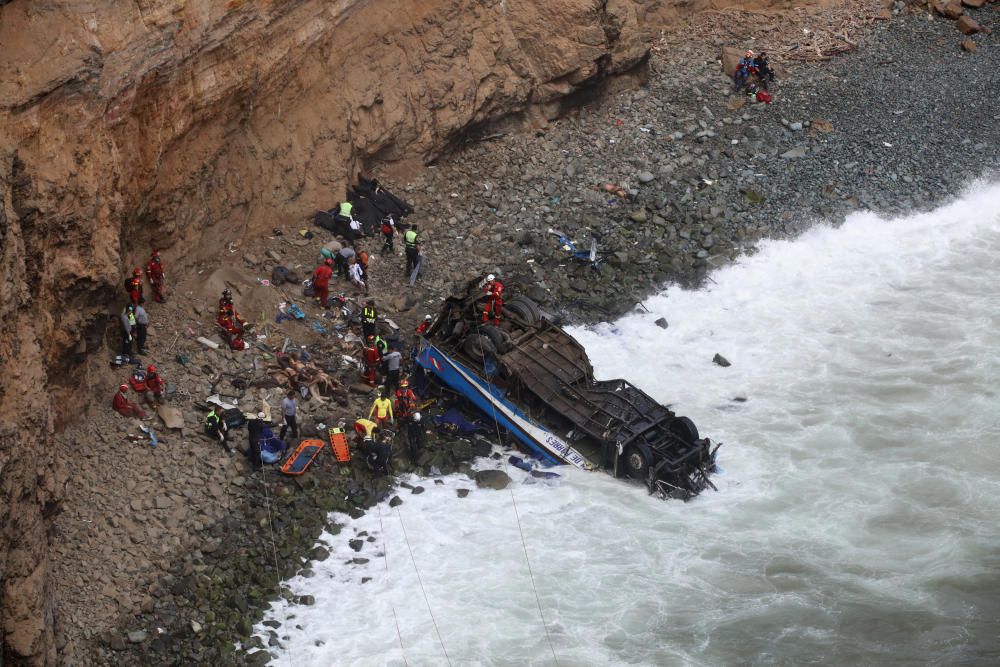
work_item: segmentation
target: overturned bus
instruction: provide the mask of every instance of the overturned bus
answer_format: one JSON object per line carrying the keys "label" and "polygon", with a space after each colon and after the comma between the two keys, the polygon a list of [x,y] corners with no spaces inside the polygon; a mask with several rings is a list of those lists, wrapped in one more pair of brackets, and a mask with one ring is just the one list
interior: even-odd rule
{"label": "overturned bus", "polygon": [[532,300],[519,295],[504,304],[504,319],[499,326],[480,323],[484,294],[478,277],[448,299],[421,340],[415,362],[441,384],[462,396],[544,462],[573,465],[588,470],[602,469],[618,477],[629,477],[644,483],[651,494],[688,500],[708,487],[715,488],[709,477],[714,470],[717,447],[701,436],[691,420],[676,414],[624,380],[595,380],[591,364],[581,344],[547,318]]}

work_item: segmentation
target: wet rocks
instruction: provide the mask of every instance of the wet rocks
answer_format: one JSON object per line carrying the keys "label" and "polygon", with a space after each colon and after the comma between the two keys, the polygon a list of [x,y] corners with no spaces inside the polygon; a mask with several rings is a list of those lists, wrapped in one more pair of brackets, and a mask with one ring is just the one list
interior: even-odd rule
{"label": "wet rocks", "polygon": [[664,317],[659,317],[655,322],[655,324],[659,327],[663,329],[667,329],[669,325],[667,321]]}
{"label": "wet rocks", "polygon": [[730,367],[731,364],[723,355],[716,353],[712,359],[713,363],[721,367]]}
{"label": "wet rocks", "polygon": [[475,473],[475,480],[478,487],[499,490],[505,489],[510,484],[511,479],[507,473],[501,470],[482,470]]}

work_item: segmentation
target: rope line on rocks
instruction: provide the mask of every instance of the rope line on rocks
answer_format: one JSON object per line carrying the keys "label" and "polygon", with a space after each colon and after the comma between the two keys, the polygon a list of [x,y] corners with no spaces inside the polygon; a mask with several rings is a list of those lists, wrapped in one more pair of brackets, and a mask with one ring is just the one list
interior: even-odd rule
{"label": "rope line on rocks", "polygon": [[437,623],[430,605],[428,597],[412,551],[399,508],[396,508],[398,518],[401,526],[414,569],[429,613],[437,636],[449,667],[451,667],[452,663],[449,656],[440,633]]}
{"label": "rope line on rocks", "polygon": [[[536,604],[547,642],[555,664],[559,663],[542,608],[528,552],[521,522],[512,486],[508,486],[507,489],[510,495],[523,551]],[[495,404],[490,400],[491,411],[494,421],[497,444],[503,448],[501,429],[497,415]],[[490,382],[487,371],[485,350],[483,350],[483,377],[492,395],[494,385]],[[477,322],[477,335],[484,336],[481,332],[482,324]],[[509,471],[507,460],[503,460],[505,471]],[[481,339],[480,337],[480,349],[482,349]]]}
{"label": "rope line on rocks", "polygon": [[[265,506],[268,517],[268,525],[273,557],[276,580],[276,589],[279,599],[282,599],[281,588],[281,574],[280,570],[273,525],[273,514],[271,506],[269,488],[267,481],[267,468],[262,465],[261,470],[261,477],[265,494]],[[294,658],[293,652],[290,644],[284,647],[288,654],[288,658],[292,665],[297,664]],[[282,628],[287,629],[287,605],[283,605],[283,617]]]}
{"label": "rope line on rocks", "polygon": [[[388,544],[385,538],[385,532],[380,502],[376,506],[378,510],[379,519],[382,538],[383,554],[387,576],[389,576],[388,551]],[[408,662],[405,655],[405,648],[402,641],[398,618],[394,605],[390,601],[390,607],[393,613],[397,636],[401,651],[401,653],[405,666],[408,667]]]}

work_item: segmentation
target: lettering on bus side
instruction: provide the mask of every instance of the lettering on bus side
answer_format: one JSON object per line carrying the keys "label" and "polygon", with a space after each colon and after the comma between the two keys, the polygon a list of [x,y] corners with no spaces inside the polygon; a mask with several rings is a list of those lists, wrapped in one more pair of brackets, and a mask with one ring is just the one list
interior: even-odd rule
{"label": "lettering on bus side", "polygon": [[565,443],[563,443],[553,436],[549,435],[545,437],[545,442],[559,452],[564,453],[568,447]]}

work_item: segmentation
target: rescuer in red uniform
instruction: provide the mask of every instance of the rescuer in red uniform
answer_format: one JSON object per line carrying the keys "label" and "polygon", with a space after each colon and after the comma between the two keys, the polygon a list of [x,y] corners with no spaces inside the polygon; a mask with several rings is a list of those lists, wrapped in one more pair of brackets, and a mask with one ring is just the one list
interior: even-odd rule
{"label": "rescuer in red uniform", "polygon": [[140,268],[136,267],[133,272],[132,277],[126,280],[125,286],[130,298],[132,305],[137,306],[144,302],[143,293],[143,286],[142,273]]}
{"label": "rescuer in red uniform", "polygon": [[314,295],[319,301],[320,306],[326,309],[329,292],[329,282],[333,274],[333,259],[327,258],[325,263],[316,268],[313,274],[312,282],[314,291]]}
{"label": "rescuer in red uniform", "polygon": [[489,321],[492,313],[493,325],[499,325],[502,312],[503,303],[502,299],[503,285],[493,274],[488,274],[483,288],[488,297],[481,321],[485,323]]}
{"label": "rescuer in red uniform", "polygon": [[161,303],[165,302],[165,297],[164,293],[165,285],[165,278],[164,269],[161,258],[157,250],[153,250],[151,257],[146,266],[146,275],[152,287],[154,300]]}

